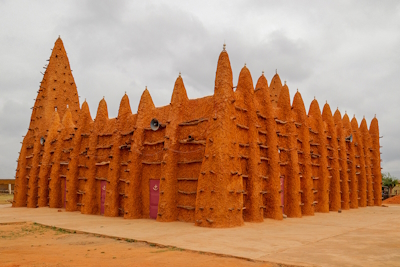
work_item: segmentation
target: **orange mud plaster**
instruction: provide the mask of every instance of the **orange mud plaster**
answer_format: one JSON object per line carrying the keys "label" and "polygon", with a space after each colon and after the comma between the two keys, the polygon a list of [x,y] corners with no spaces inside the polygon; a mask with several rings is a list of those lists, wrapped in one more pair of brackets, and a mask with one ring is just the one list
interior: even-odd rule
{"label": "orange mud plaster", "polygon": [[[281,220],[284,214],[289,217],[299,217],[317,212],[326,212],[381,204],[381,186],[378,119],[373,118],[369,131],[364,118],[359,129],[355,118],[350,123],[347,113],[342,119],[338,109],[333,116],[328,103],[324,107],[322,113],[316,100],[312,101],[307,117],[301,94],[297,92],[291,105],[288,85],[282,84],[278,74],[274,75],[270,88],[263,73],[254,88],[250,71],[245,67],[241,70],[236,91],[234,91],[232,72],[228,55],[224,48],[219,57],[215,81],[214,95],[198,99],[189,99],[181,76],[176,79],[170,105],[156,108],[147,89],[142,94],[137,114],[132,114],[127,94],[122,97],[118,117],[109,119],[106,100],[100,101],[95,120],[91,116],[86,101],[80,108],[77,90],[62,41],[57,39],[34,105],[28,133],[24,138],[16,173],[16,186],[13,206],[64,208],[70,211],[114,217],[121,216],[128,219],[149,218],[155,204],[157,221],[183,221],[206,227],[238,227],[245,222],[260,222],[267,218]],[[150,129],[150,122],[154,117],[161,123],[157,131]],[[158,200],[149,200],[153,189],[158,193]],[[354,139],[351,143],[345,138],[352,134]]]}

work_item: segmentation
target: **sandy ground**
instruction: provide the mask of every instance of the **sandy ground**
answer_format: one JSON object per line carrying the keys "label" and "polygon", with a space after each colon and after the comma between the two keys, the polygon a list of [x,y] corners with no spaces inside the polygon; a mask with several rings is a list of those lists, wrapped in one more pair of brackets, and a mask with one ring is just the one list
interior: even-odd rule
{"label": "sandy ground", "polygon": [[0,193],[0,204],[9,204],[13,199],[14,195],[12,194],[10,194]]}
{"label": "sandy ground", "polygon": [[[74,231],[109,237],[103,242],[114,242],[104,244],[103,254],[110,255],[109,261],[114,257],[129,257],[129,261],[142,260],[141,265],[146,267],[145,252],[139,250],[138,255],[123,249],[113,249],[114,244],[118,245],[122,242],[131,243],[114,239],[134,240],[174,248],[184,249],[185,251],[168,250],[161,253],[163,255],[157,265],[165,266],[165,262],[174,261],[183,257],[180,253],[189,253],[189,261],[195,253],[189,251],[196,251],[200,256],[224,255],[255,260],[258,265],[262,261],[267,264],[302,266],[400,266],[400,205],[385,205],[386,207],[369,207],[347,210],[340,212],[321,213],[301,218],[287,218],[282,221],[266,220],[261,223],[246,223],[241,227],[218,229],[198,227],[191,223],[177,222],[163,223],[148,219],[141,219],[131,220],[120,218],[81,214],[77,212],[66,212],[62,209],[38,208],[11,208],[11,205],[0,205],[0,223],[23,222],[35,222],[39,224]],[[74,260],[76,255],[88,249],[80,249],[74,254],[70,254],[71,245],[67,242],[64,247],[56,243],[54,250],[41,252],[33,256],[44,255],[51,257],[67,257],[59,264],[66,264],[70,260]],[[218,266],[218,261],[211,260],[197,266]],[[33,244],[26,242],[25,237],[20,239],[21,246],[25,247]],[[182,266],[188,266],[197,264],[197,259],[193,264],[184,262]],[[0,238],[0,247],[7,247]],[[14,255],[24,255],[28,254],[22,251]],[[171,262],[172,266],[179,266],[177,262]],[[150,258],[154,258],[154,253],[149,252]],[[72,245],[83,241],[71,241]],[[256,264],[244,260],[244,264]],[[228,265],[234,265],[223,262],[221,266]],[[96,240],[104,239],[91,236]],[[122,253],[113,255],[114,251]],[[3,253],[0,249],[0,260]],[[36,250],[32,250],[30,254],[34,254]],[[233,258],[221,258],[225,260]],[[104,259],[104,265],[108,260]]]}
{"label": "sandy ground", "polygon": [[13,224],[0,225],[0,265],[8,267],[23,266],[183,266],[216,266],[261,267],[278,266],[265,263],[255,262],[229,257],[223,257],[202,253],[186,251],[177,248],[165,247],[159,247],[141,242],[123,241],[109,238],[97,237],[86,234],[78,234],[70,233],[58,228],[45,227],[34,223],[19,223]]}
{"label": "sandy ground", "polygon": [[400,195],[396,195],[398,196],[394,196],[387,199],[382,202],[384,204],[400,204]]}

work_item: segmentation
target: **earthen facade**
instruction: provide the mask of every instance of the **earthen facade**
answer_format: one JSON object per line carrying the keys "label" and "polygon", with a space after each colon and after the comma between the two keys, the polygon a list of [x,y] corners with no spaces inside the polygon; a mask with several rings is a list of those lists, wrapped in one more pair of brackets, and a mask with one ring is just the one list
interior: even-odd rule
{"label": "earthen facade", "polygon": [[[235,91],[228,53],[224,49],[219,56],[213,95],[197,99],[189,99],[181,76],[175,82],[170,105],[156,108],[147,89],[143,92],[136,115],[132,113],[127,95],[123,95],[117,118],[109,118],[106,101],[101,99],[94,121],[85,101],[80,108],[77,90],[62,41],[57,39],[34,104],[29,130],[23,140],[17,168],[14,207],[37,207],[64,208],[68,211],[79,211],[86,214],[101,214],[112,217],[121,216],[128,219],[153,217],[159,221],[183,221],[206,227],[228,227],[239,226],[246,222],[260,222],[267,218],[280,220],[284,216],[293,217],[381,204],[381,176],[378,120],[373,118],[369,130],[364,118],[359,128],[355,117],[350,121],[346,113],[343,118],[337,109],[333,116],[328,104],[324,105],[322,112],[317,100],[313,99],[307,115],[301,95],[297,91],[291,104],[288,85],[282,85],[279,75],[275,74],[269,86],[263,73],[254,88],[250,72],[246,66],[241,70]],[[150,129],[150,123],[155,117],[161,125],[157,130]],[[353,142],[348,140],[352,134]]]}

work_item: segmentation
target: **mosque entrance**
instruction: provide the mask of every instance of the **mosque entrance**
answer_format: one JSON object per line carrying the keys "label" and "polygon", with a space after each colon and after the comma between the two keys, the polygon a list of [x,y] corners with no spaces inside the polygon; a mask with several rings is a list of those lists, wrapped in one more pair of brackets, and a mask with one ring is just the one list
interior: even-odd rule
{"label": "mosque entrance", "polygon": [[284,213],[284,176],[281,175],[280,180],[280,190],[281,204],[283,215]]}
{"label": "mosque entrance", "polygon": [[159,188],[160,180],[149,180],[149,184],[150,188],[149,187],[150,195],[150,218],[152,219],[156,219],[157,217],[158,210],[159,196]]}
{"label": "mosque entrance", "polygon": [[61,183],[62,190],[63,194],[63,207],[66,208],[66,203],[67,189],[66,178],[62,178]]}
{"label": "mosque entrance", "polygon": [[101,201],[100,214],[103,215],[104,215],[105,205],[106,191],[106,187],[107,181],[101,181]]}

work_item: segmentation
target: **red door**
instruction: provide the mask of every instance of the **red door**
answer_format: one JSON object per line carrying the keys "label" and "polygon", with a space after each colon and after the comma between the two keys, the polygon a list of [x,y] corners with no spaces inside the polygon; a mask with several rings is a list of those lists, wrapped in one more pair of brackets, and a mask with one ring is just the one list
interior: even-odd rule
{"label": "red door", "polygon": [[65,178],[61,179],[63,180],[64,186],[64,191],[63,189],[64,193],[63,191],[64,197],[63,195],[64,199],[64,208],[66,208],[66,203],[67,189],[66,179]]}
{"label": "red door", "polygon": [[150,189],[149,187],[150,193],[150,218],[155,219],[157,218],[158,209],[159,197],[159,188],[160,180],[151,180],[149,181]]}
{"label": "red door", "polygon": [[101,181],[101,205],[100,214],[103,215],[104,213],[105,202],[106,194],[106,183],[108,182],[104,181]]}
{"label": "red door", "polygon": [[280,185],[281,191],[280,195],[281,193],[281,199],[282,211],[284,214],[284,178],[282,175],[280,178]]}

